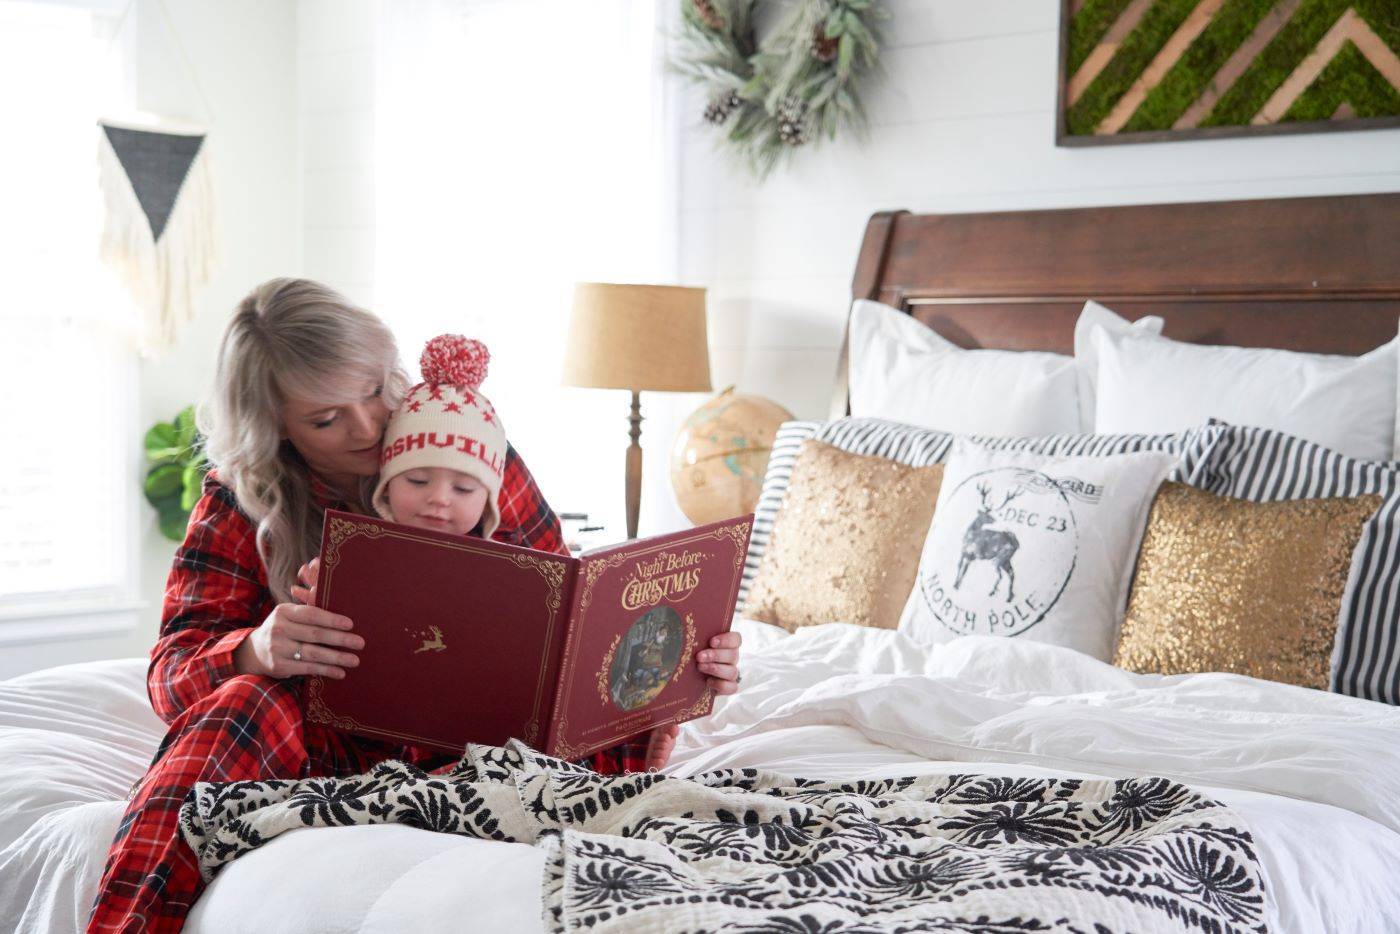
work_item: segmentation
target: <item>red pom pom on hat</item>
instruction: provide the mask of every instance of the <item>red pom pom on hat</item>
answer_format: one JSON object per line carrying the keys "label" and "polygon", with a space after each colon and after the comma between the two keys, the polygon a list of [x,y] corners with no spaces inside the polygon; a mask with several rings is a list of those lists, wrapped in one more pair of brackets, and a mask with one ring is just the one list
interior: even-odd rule
{"label": "red pom pom on hat", "polygon": [[436,337],[428,342],[420,358],[420,365],[424,382],[432,384],[445,384],[477,389],[486,378],[490,356],[488,349],[482,342],[454,334],[444,334]]}

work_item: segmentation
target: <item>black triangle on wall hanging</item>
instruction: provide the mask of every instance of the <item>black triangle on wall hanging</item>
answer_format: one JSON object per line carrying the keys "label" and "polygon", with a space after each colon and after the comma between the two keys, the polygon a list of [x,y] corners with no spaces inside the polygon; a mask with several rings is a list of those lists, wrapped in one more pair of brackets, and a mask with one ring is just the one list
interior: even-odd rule
{"label": "black triangle on wall hanging", "polygon": [[177,197],[204,142],[203,135],[187,135],[131,129],[102,123],[102,128],[130,183],[139,204],[149,223],[153,239],[158,241],[163,233]]}

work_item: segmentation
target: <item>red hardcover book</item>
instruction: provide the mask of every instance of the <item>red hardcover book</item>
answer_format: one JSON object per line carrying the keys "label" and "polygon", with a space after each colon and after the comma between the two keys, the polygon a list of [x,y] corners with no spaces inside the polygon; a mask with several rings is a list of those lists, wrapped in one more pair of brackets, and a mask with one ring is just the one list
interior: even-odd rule
{"label": "red hardcover book", "polygon": [[549,755],[574,760],[665,722],[680,722],[709,714],[714,696],[692,660],[697,649],[730,627],[753,517],[748,516],[592,551],[577,558],[413,527],[344,512],[329,511],[324,523],[317,605],[350,618],[366,646],[343,680],[308,677],[304,709],[309,720],[363,735],[459,752],[470,742],[497,744],[516,737]]}

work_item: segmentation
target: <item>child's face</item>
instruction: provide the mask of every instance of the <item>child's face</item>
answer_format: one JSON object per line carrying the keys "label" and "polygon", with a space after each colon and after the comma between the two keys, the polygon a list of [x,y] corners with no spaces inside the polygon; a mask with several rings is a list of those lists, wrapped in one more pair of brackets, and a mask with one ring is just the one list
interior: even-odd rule
{"label": "child's face", "polygon": [[387,485],[386,492],[393,521],[417,527],[460,534],[470,533],[480,520],[487,502],[488,489],[470,474],[441,467],[421,467],[408,470],[393,477]]}

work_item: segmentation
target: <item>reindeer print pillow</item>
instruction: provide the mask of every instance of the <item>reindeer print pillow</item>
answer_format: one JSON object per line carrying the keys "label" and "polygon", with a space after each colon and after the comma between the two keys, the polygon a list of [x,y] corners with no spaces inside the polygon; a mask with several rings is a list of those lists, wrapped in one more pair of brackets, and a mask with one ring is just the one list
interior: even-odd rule
{"label": "reindeer print pillow", "polygon": [[1153,496],[1178,459],[1172,455],[1150,452],[1090,457],[1056,457],[1016,451],[993,451],[959,438],[949,458],[930,529],[925,540],[916,582],[901,615],[899,630],[923,643],[942,643],[964,635],[1019,637],[1065,646],[1110,662],[1126,604],[1134,564]]}

